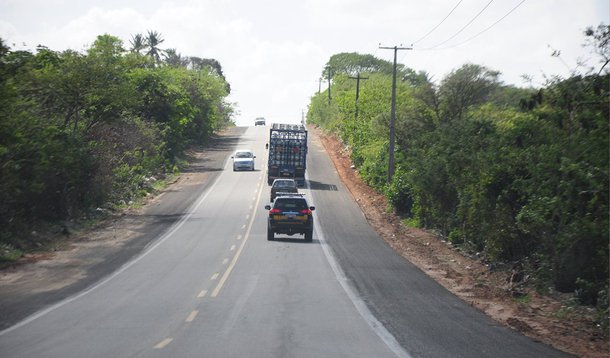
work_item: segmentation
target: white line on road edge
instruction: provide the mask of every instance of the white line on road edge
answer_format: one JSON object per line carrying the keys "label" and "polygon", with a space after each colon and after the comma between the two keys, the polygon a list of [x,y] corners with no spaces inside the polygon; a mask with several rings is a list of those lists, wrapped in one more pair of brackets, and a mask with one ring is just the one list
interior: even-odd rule
{"label": "white line on road edge", "polygon": [[[162,244],[177,231],[182,227],[185,223],[201,205],[215,188],[221,175],[217,175],[212,184],[200,198],[192,205],[188,208],[185,215],[172,227],[152,245],[148,247],[138,256],[131,261],[127,262],[116,271],[92,286],[47,308],[33,314],[9,328],[0,331],[0,336],[22,327],[51,312],[86,295],[107,283],[125,271],[148,255],[151,252]],[[228,160],[225,160],[224,167],[228,166]]]}
{"label": "white line on road edge", "polygon": [[[349,283],[349,281],[344,272],[338,263],[327,242],[324,237],[322,230],[318,229],[319,225],[314,225],[314,231],[320,243],[328,262],[341,286],[356,309],[364,320],[386,345],[397,357],[404,358],[412,358],[398,342],[395,338],[372,313],[368,308],[365,303],[358,295]],[[310,205],[315,206],[312,195],[309,195],[310,201]],[[307,176],[306,184],[309,190],[309,180]]]}

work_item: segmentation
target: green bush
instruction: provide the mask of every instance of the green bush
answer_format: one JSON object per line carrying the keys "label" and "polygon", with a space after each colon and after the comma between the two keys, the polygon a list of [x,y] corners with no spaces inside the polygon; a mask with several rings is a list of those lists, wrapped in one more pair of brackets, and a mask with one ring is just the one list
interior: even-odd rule
{"label": "green bush", "polygon": [[99,207],[109,207],[141,197],[151,190],[151,179],[176,170],[178,158],[189,144],[202,144],[217,130],[231,123],[232,107],[225,101],[230,87],[225,80],[218,62],[210,59],[204,60],[192,57],[177,66],[149,59],[135,51],[127,54],[120,39],[110,35],[100,35],[85,53],[73,51],[56,52],[40,46],[35,54],[25,51],[12,51],[0,40],[0,223],[2,230],[0,243],[17,248],[29,248],[33,243],[27,234],[34,226],[83,218]]}
{"label": "green bush", "polygon": [[520,262],[529,269],[541,289],[550,286],[565,292],[577,292],[583,304],[605,303],[599,292],[608,292],[608,260],[609,136],[608,76],[604,73],[553,80],[541,89],[524,89],[502,85],[498,80],[499,73],[477,65],[468,64],[452,72],[437,85],[427,80],[427,76],[405,77],[398,84],[396,127],[396,172],[391,182],[387,182],[389,107],[392,76],[382,71],[367,73],[369,80],[361,82],[358,119],[354,112],[355,82],[347,77],[362,68],[386,68],[368,57],[353,54],[331,57],[345,73],[333,79],[333,101],[329,104],[325,92],[313,96],[308,113],[308,121],[338,134],[351,149],[353,161],[363,179],[372,186],[385,192],[394,209],[410,222],[439,232],[453,243],[481,253],[491,261]]}

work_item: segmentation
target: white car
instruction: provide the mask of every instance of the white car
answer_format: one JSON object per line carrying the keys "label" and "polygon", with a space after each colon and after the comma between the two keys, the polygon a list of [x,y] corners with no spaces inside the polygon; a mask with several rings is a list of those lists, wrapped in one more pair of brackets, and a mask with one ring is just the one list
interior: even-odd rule
{"label": "white car", "polygon": [[255,126],[261,125],[264,126],[266,125],[266,121],[264,117],[259,117],[257,118],[256,118],[255,122]]}
{"label": "white car", "polygon": [[256,157],[251,150],[244,149],[240,150],[237,150],[231,158],[233,159],[233,171],[242,170],[249,170],[254,171],[255,166],[254,159]]}

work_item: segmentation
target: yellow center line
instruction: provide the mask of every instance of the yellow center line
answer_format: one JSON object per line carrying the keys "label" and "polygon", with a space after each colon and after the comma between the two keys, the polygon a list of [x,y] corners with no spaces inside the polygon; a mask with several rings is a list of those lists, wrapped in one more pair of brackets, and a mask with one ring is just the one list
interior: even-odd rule
{"label": "yellow center line", "polygon": [[[242,241],[230,264],[219,281],[217,285],[211,293],[211,297],[216,297],[219,293],[234,268],[249,237],[256,216],[254,211],[250,218],[246,232]],[[256,210],[260,202],[261,197],[264,186],[262,184],[259,188],[257,197],[256,198],[256,202],[254,206]],[[246,227],[244,225],[242,228]]]}
{"label": "yellow center line", "polygon": [[165,339],[154,346],[154,349],[162,349],[164,348],[171,343],[173,339],[171,338],[167,338]]}
{"label": "yellow center line", "polygon": [[185,322],[191,322],[195,319],[199,312],[198,310],[193,310],[186,319]]}

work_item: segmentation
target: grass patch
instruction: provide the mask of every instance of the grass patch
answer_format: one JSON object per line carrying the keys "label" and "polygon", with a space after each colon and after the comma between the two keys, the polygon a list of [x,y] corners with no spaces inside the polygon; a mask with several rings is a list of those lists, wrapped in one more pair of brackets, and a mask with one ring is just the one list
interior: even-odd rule
{"label": "grass patch", "polygon": [[570,317],[574,311],[574,307],[568,306],[562,306],[561,308],[551,314],[553,317],[561,319],[566,319]]}
{"label": "grass patch", "polygon": [[21,250],[15,248],[10,245],[6,244],[0,244],[0,267],[4,267],[11,264],[15,263],[19,258],[23,256],[24,252]]}
{"label": "grass patch", "polygon": [[515,302],[519,304],[526,305],[530,304],[531,300],[531,298],[530,294],[525,294],[525,295],[518,297],[517,297],[513,299],[514,301]]}
{"label": "grass patch", "polygon": [[418,219],[416,218],[404,218],[402,221],[403,224],[408,227],[414,228],[418,228],[420,227],[420,223]]}

